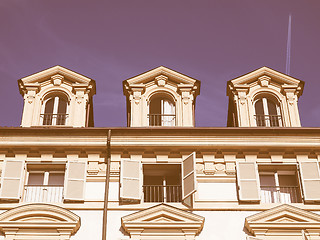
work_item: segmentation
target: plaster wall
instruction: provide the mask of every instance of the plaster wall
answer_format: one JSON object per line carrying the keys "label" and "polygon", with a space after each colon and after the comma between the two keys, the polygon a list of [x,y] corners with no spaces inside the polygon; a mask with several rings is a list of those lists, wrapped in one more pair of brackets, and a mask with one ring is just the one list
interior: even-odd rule
{"label": "plaster wall", "polygon": [[197,188],[198,195],[198,199],[201,200],[226,201],[226,200],[233,201],[237,201],[237,197],[236,184],[234,183],[224,183],[218,182],[220,183],[198,183],[198,190]]}
{"label": "plaster wall", "polygon": [[85,191],[85,199],[88,200],[98,200],[102,201],[104,200],[104,196],[105,184],[104,182],[86,182]]}
{"label": "plaster wall", "polygon": [[[205,217],[204,227],[200,235],[196,237],[196,240],[246,240],[246,235],[244,229],[245,218],[258,212],[256,211],[194,211],[195,214]],[[96,240],[101,239],[101,231],[102,211],[72,211],[81,217],[81,227],[75,236],[72,237],[71,240]],[[121,230],[121,217],[134,213],[135,211],[126,211],[110,210],[108,213],[108,224],[107,231],[108,235],[107,240],[124,240],[131,239]]]}
{"label": "plaster wall", "polygon": [[[94,210],[74,210],[76,211],[71,211],[78,215],[81,219],[81,226],[77,233],[73,237],[72,235],[71,240],[96,240],[101,239],[102,229],[102,224],[103,214],[102,210],[92,211]],[[120,223],[117,223],[117,225],[121,225],[121,221]]]}
{"label": "plaster wall", "polygon": [[244,229],[245,218],[258,212],[256,211],[195,211],[192,213],[205,217],[205,221],[203,230],[197,238],[196,236],[196,240],[210,240],[208,239],[217,240],[246,240],[246,235]]}

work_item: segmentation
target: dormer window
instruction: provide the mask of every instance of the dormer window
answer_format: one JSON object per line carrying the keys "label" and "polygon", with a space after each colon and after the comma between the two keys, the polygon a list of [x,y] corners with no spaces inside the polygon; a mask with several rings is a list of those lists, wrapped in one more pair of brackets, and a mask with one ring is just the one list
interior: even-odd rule
{"label": "dormer window", "polygon": [[156,126],[171,127],[194,127],[194,122],[195,101],[200,92],[200,81],[197,80],[165,67],[161,66],[144,73],[126,80],[123,83],[123,91],[127,100],[127,123],[129,127],[152,127]]}
{"label": "dormer window", "polygon": [[42,125],[66,125],[68,116],[67,112],[68,110],[68,101],[66,97],[60,94],[58,95],[51,96],[46,99],[43,104],[42,114],[40,115],[41,119]]}
{"label": "dormer window", "polygon": [[301,127],[298,105],[298,98],[302,95],[304,84],[304,82],[297,79],[274,70],[267,67],[263,67],[254,71],[229,81],[227,92],[229,99],[228,121],[227,126],[232,127]]}
{"label": "dormer window", "polygon": [[149,120],[149,126],[175,126],[176,124],[175,105],[173,101],[167,97],[160,95],[162,96],[157,96],[152,98],[150,102],[149,112],[148,116]]}
{"label": "dormer window", "polygon": [[268,96],[264,96],[255,101],[255,115],[256,125],[259,127],[280,127],[282,126],[282,122],[280,108],[278,101]]}

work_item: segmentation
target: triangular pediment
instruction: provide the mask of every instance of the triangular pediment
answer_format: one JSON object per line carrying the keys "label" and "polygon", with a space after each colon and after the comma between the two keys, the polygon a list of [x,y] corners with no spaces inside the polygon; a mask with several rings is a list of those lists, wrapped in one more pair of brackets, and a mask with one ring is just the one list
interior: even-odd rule
{"label": "triangular pediment", "polygon": [[263,226],[263,227],[267,229],[278,228],[292,228],[296,229],[300,227],[305,229],[305,226],[318,226],[320,229],[320,215],[317,214],[310,211],[305,210],[286,204],[284,204],[273,208],[253,215],[246,218],[246,224],[245,222],[246,227],[250,232],[254,232],[255,229]]}
{"label": "triangular pediment", "polygon": [[93,80],[85,76],[66,68],[58,65],[53,67],[52,67],[36,73],[25,77],[20,80],[21,81],[26,85],[27,84],[32,84],[41,83],[45,81],[50,80],[52,76],[59,75],[63,76],[65,80],[71,82],[71,83],[84,84],[88,84]]}
{"label": "triangular pediment", "polygon": [[190,85],[200,84],[200,81],[183,74],[166,67],[162,66],[158,67],[128,79],[124,81],[124,84],[134,85],[139,84],[146,84],[155,80],[156,77],[162,76],[168,78],[168,82],[171,82],[177,84],[192,84]]}
{"label": "triangular pediment", "polygon": [[143,228],[144,230],[153,231],[156,229],[160,230],[164,232],[174,230],[179,232],[183,232],[183,229],[188,229],[192,228],[195,234],[199,233],[202,230],[204,222],[204,217],[200,216],[184,210],[165,204],[160,204],[153,207],[122,217],[122,225],[124,229],[128,232],[135,231],[136,228]]}
{"label": "triangular pediment", "polygon": [[130,222],[155,222],[161,220],[161,221],[176,222],[199,222],[203,221],[204,218],[195,214],[176,208],[166,204],[160,204],[153,207],[137,212],[127,216],[123,217],[123,221]]}
{"label": "triangular pediment", "polygon": [[320,215],[316,214],[312,212],[301,209],[287,204],[284,204],[271,209],[270,209],[254,215],[247,218],[248,221],[255,222],[269,222],[278,221],[283,218],[290,219],[290,221],[301,222],[320,222]]}
{"label": "triangular pediment", "polygon": [[228,82],[234,85],[249,85],[255,82],[257,82],[260,77],[265,77],[270,78],[270,81],[281,86],[284,85],[290,85],[297,86],[301,85],[303,88],[304,82],[298,79],[285,74],[277,71],[268,67],[261,67],[251,72],[231,80]]}

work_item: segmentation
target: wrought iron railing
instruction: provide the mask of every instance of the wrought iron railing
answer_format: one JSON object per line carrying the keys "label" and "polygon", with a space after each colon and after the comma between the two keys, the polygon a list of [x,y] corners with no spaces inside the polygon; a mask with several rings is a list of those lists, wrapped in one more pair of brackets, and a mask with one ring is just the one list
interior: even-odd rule
{"label": "wrought iron railing", "polygon": [[149,122],[149,126],[175,126],[175,114],[148,114]]}
{"label": "wrought iron railing", "polygon": [[64,187],[60,185],[49,185],[51,186],[43,185],[25,185],[24,190],[23,202],[35,202],[56,203],[61,203],[63,200],[63,189]]}
{"label": "wrought iron railing", "polygon": [[260,192],[261,198],[261,202],[264,203],[297,203],[301,202],[301,197],[300,190],[298,186],[261,186],[261,190]]}
{"label": "wrought iron railing", "polygon": [[144,198],[144,202],[181,202],[182,200],[182,194],[181,185],[169,185],[165,186],[161,185],[145,185],[143,186]]}
{"label": "wrought iron railing", "polygon": [[46,114],[41,114],[40,116],[42,120],[42,125],[66,125],[67,117],[68,119],[68,114],[64,114],[60,113],[59,114],[45,113]]}
{"label": "wrought iron railing", "polygon": [[270,127],[277,127],[281,126],[281,115],[255,115],[256,125],[259,127],[265,127],[263,126]]}

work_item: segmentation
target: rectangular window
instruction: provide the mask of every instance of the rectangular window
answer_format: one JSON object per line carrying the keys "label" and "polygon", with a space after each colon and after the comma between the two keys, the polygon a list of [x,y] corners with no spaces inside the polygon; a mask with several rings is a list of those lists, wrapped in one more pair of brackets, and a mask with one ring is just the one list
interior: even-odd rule
{"label": "rectangular window", "polygon": [[181,164],[143,164],[143,186],[144,202],[181,202],[182,200],[181,168]]}
{"label": "rectangular window", "polygon": [[302,201],[301,196],[301,189],[300,189],[296,166],[259,166],[260,191],[261,197],[261,203],[299,203]]}
{"label": "rectangular window", "polygon": [[27,165],[27,175],[26,184],[24,188],[24,192],[23,201],[26,202],[45,202],[58,203],[63,201],[64,178],[65,174],[65,165]]}

